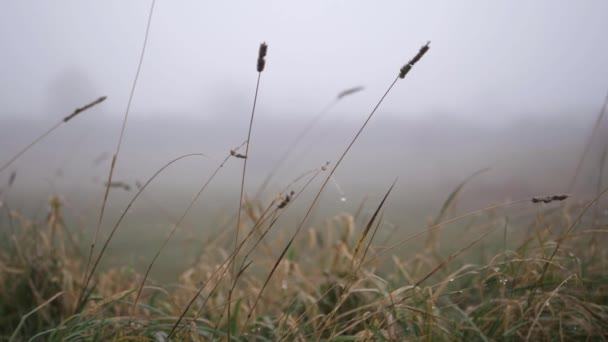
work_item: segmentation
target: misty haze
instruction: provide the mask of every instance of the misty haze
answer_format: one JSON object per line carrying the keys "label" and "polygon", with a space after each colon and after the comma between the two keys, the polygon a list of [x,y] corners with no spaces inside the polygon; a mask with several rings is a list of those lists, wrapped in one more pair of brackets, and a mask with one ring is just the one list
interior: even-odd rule
{"label": "misty haze", "polygon": [[[608,44],[608,3],[557,1],[513,2],[304,2],[256,1],[235,3],[162,0],[42,3],[23,1],[3,4],[0,13],[0,227],[3,251],[0,255],[0,317],[0,340],[46,340],[142,338],[155,341],[192,340],[401,340],[535,340],[599,338],[608,332],[607,253],[600,248],[606,241],[608,211],[605,199],[608,127],[604,117],[608,100]],[[501,313],[481,309],[494,300]],[[101,318],[114,320],[114,328],[98,322]],[[484,317],[501,323],[492,326]]]}

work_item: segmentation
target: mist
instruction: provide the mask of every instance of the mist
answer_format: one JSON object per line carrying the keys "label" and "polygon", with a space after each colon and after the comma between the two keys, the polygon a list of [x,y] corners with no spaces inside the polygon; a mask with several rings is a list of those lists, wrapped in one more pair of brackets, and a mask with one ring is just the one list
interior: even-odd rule
{"label": "mist", "polygon": [[[576,199],[592,198],[601,182],[601,156],[608,141],[608,127],[602,121],[572,190],[568,187],[608,90],[608,47],[606,42],[608,3],[598,1],[466,2],[324,2],[289,3],[276,1],[218,3],[191,1],[159,1],[152,18],[148,41],[114,177],[129,188],[111,190],[106,225],[112,225],[140,185],[170,160],[188,153],[203,153],[208,157],[191,157],[175,163],[154,181],[132,209],[133,221],[125,223],[134,231],[158,232],[174,221],[223,159],[246,139],[256,80],[255,63],[259,43],[269,43],[267,66],[261,79],[244,192],[253,199],[270,172],[274,173],[266,189],[256,198],[268,203],[299,175],[335,162],[404,64],[429,40],[431,51],[390,93],[325,190],[315,222],[342,212],[354,212],[362,202],[378,200],[395,178],[399,178],[387,212],[387,221],[400,222],[406,217],[411,229],[422,225],[437,212],[450,192],[464,179],[478,170],[490,169],[476,177],[462,192],[457,211],[473,210],[488,203],[572,191]],[[96,219],[142,47],[150,2],[146,1],[87,3],[69,0],[59,4],[21,1],[3,4],[0,13],[0,44],[4,51],[0,69],[0,161],[6,160],[70,112],[102,95],[108,100],[59,128],[0,175],[0,201],[40,218],[44,216],[49,195],[59,195],[70,214],[86,231]],[[231,157],[200,201],[186,226],[202,233],[215,229],[220,218],[232,217],[238,208],[242,160]],[[294,149],[279,169],[274,168],[289,145],[320,112],[322,118]],[[357,86],[364,89],[337,102],[323,113],[342,90]],[[301,201],[308,204],[321,181],[316,179]],[[286,221],[291,226],[303,214],[299,208]],[[293,184],[290,189],[300,189],[306,180]],[[8,186],[11,171],[16,173],[15,182]]]}

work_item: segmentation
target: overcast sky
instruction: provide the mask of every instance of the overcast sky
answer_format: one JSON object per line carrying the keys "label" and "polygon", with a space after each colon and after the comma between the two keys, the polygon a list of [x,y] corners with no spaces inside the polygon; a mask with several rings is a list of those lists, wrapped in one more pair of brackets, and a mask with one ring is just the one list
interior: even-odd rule
{"label": "overcast sky", "polygon": [[[222,108],[249,108],[252,98],[256,75],[255,66],[258,44],[265,40],[269,45],[267,67],[262,80],[260,111],[270,115],[312,115],[339,91],[350,86],[363,85],[367,90],[343,106],[344,111],[366,112],[380,96],[405,62],[409,60],[427,40],[432,40],[431,51],[397,88],[382,108],[385,112],[410,118],[433,112],[465,118],[501,119],[579,111],[592,120],[608,88],[608,1],[326,1],[178,1],[158,0],[153,17],[148,47],[133,106],[133,116],[143,118],[165,115],[209,118],[215,115],[227,115]],[[104,115],[119,117],[123,114],[141,50],[150,1],[23,1],[3,1],[0,11],[0,104],[0,117],[55,118],[102,95],[109,95],[109,101],[104,106]]]}

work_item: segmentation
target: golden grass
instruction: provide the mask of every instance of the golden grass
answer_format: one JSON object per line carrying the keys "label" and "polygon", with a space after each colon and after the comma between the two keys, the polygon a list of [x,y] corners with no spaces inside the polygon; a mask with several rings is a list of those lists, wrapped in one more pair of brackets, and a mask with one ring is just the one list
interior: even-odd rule
{"label": "golden grass", "polygon": [[[82,242],[65,227],[62,204],[57,197],[50,198],[47,219],[37,223],[1,203],[8,229],[0,229],[3,235],[0,257],[0,340],[69,340],[196,341],[219,340],[267,341],[284,340],[294,341],[511,340],[546,340],[605,339],[608,331],[608,252],[600,247],[606,240],[608,224],[596,216],[589,222],[590,210],[607,190],[598,189],[597,197],[582,206],[563,206],[558,210],[544,210],[567,199],[568,195],[537,196],[490,206],[460,215],[450,215],[450,210],[462,187],[484,169],[463,181],[449,195],[436,218],[425,229],[399,241],[383,229],[385,208],[391,205],[389,195],[396,182],[390,186],[369,220],[345,212],[315,226],[304,226],[326,185],[393,87],[429,50],[428,42],[404,65],[331,169],[327,165],[302,175],[267,203],[257,197],[247,200],[244,189],[249,147],[261,73],[266,67],[267,44],[260,45],[256,67],[258,78],[244,155],[232,150],[197,194],[158,249],[144,275],[126,267],[98,270],[99,263],[126,213],[149,183],[174,162],[196,154],[180,156],[162,167],[139,189],[111,231],[96,259],[92,259],[110,188],[125,185],[111,181],[144,54],[154,5],[152,0],[144,44],[105,190],[104,199],[87,257],[79,250]],[[157,258],[196,200],[230,156],[243,162],[239,203],[234,234],[220,232],[206,244],[199,258],[178,277],[176,286],[160,285],[148,278]],[[279,218],[295,204],[314,179],[327,170],[325,179],[293,232],[279,226]],[[516,205],[538,206],[528,230],[523,222],[514,223],[496,214],[498,209]],[[446,228],[468,216],[489,214],[467,229],[451,226],[461,232],[448,248],[440,248]],[[354,88],[340,93],[336,101],[362,89]],[[412,251],[405,256],[399,251],[405,247]],[[383,241],[379,243],[375,237],[385,234]],[[268,234],[273,228],[281,233]],[[304,227],[309,234],[299,234]],[[426,242],[416,241],[425,236]]]}
{"label": "golden grass", "polygon": [[[17,212],[9,212],[15,227],[0,257],[0,290],[1,334],[6,337],[15,334],[17,340],[45,332],[45,337],[57,340],[72,337],[97,340],[111,338],[140,339],[166,338],[177,318],[203,283],[210,284],[197,297],[173,337],[179,340],[223,339],[229,331],[233,338],[248,340],[331,340],[349,338],[353,340],[528,340],[576,339],[584,337],[601,338],[608,330],[608,280],[605,273],[607,254],[606,250],[585,248],[589,234],[570,234],[567,239],[560,239],[565,212],[546,214],[539,209],[535,230],[508,233],[511,248],[498,251],[481,262],[472,262],[476,244],[493,231],[504,229],[505,221],[490,218],[457,243],[461,246],[450,254],[432,248],[422,248],[412,257],[404,258],[396,254],[371,262],[355,262],[355,251],[370,222],[356,222],[349,214],[342,214],[296,238],[286,258],[281,260],[258,305],[254,307],[255,299],[264,283],[265,272],[275,264],[276,257],[252,246],[249,264],[239,264],[238,285],[228,271],[232,238],[226,235],[205,247],[205,253],[178,278],[176,287],[168,288],[149,286],[144,288],[135,311],[132,305],[144,277],[127,268],[109,269],[94,276],[94,289],[85,308],[74,315],[79,295],[79,283],[86,260],[76,247],[78,243],[63,225],[61,203],[54,196],[49,202],[49,215],[43,224],[29,221]],[[605,242],[608,230],[605,224],[590,232]],[[378,255],[383,249],[369,241],[369,255]],[[286,245],[288,238],[277,236],[269,245]],[[230,319],[225,314],[226,305],[233,307]],[[232,303],[226,303],[232,288]],[[252,310],[250,320],[244,313]]]}

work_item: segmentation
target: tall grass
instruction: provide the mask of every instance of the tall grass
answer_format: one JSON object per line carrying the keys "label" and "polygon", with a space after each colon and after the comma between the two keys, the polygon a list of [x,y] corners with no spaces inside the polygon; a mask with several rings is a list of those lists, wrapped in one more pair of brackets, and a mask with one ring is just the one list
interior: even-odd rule
{"label": "tall grass", "polygon": [[[157,248],[143,275],[127,267],[100,269],[99,263],[132,204],[166,168],[187,157],[205,157],[201,153],[179,156],[156,171],[131,199],[105,241],[97,258],[93,258],[97,232],[88,254],[81,252],[82,238],[65,224],[63,205],[57,196],[50,199],[46,220],[34,221],[0,201],[3,216],[0,243],[0,340],[36,340],[125,340],[186,341],[226,340],[245,341],[289,341],[516,340],[604,340],[608,331],[608,250],[589,247],[591,237],[596,247],[606,242],[608,227],[605,217],[589,212],[606,194],[600,178],[596,197],[590,200],[567,195],[530,196],[515,201],[493,204],[467,213],[453,214],[454,203],[465,185],[487,169],[477,171],[456,186],[429,225],[400,241],[385,229],[385,210],[394,205],[389,194],[398,187],[397,179],[387,188],[369,218],[343,213],[313,226],[307,226],[310,214],[330,180],[397,82],[408,74],[430,48],[428,43],[404,65],[336,161],[300,175],[271,200],[245,197],[245,179],[260,78],[265,65],[266,45],[261,45],[257,63],[258,78],[244,155],[234,148],[210,175]],[[202,252],[192,264],[184,265],[175,287],[151,281],[150,273],[165,247],[200,196],[231,157],[243,161],[240,195],[234,236],[228,230],[220,231],[202,246]],[[302,206],[306,211],[292,232],[279,219],[294,206]],[[129,109],[127,108],[117,149],[113,159],[97,229],[99,230]],[[537,214],[532,217],[513,219],[501,210],[533,207]],[[320,176],[325,176],[310,203],[303,206],[302,196]],[[465,229],[463,219],[475,216],[479,219]],[[561,201],[573,201],[570,205],[555,211]],[[132,99],[143,56],[143,50],[131,95]],[[241,239],[238,233],[242,226],[248,230]],[[439,242],[447,240],[451,245],[442,249]],[[445,235],[449,229],[459,234]],[[396,222],[402,228],[408,222]]]}
{"label": "tall grass", "polygon": [[[79,243],[62,222],[62,205],[56,197],[49,204],[49,216],[45,222],[32,222],[14,210],[10,212],[16,231],[3,240],[3,252],[0,256],[0,309],[2,320],[0,335],[22,341],[40,333],[40,338],[58,340],[93,340],[145,338],[165,340],[202,280],[211,286],[194,299],[190,309],[197,312],[174,332],[172,340],[206,340],[212,337],[251,340],[500,340],[601,339],[608,328],[608,280],[605,273],[607,254],[605,250],[584,248],[591,233],[605,243],[606,225],[587,231],[592,223],[582,220],[578,233],[562,234],[565,213],[542,208],[548,204],[532,203],[531,198],[519,205],[540,206],[533,230],[524,230],[522,224],[505,224],[505,220],[488,215],[459,240],[454,251],[437,260],[436,255],[445,255],[443,250],[414,247],[418,251],[406,259],[373,242],[374,234],[382,235],[381,210],[376,210],[378,223],[368,229],[374,220],[358,223],[350,216],[340,215],[296,238],[286,258],[282,259],[258,304],[253,306],[266,277],[258,271],[247,272],[251,260],[261,269],[275,265],[275,256],[264,254],[259,245],[251,245],[246,257],[250,261],[238,264],[242,286],[235,286],[232,276],[218,277],[219,272],[229,270],[227,251],[231,250],[232,237],[228,234],[208,245],[199,259],[182,273],[173,289],[146,285],[133,312],[137,289],[141,287],[143,276],[123,267],[97,272],[95,289],[84,308],[72,315],[78,303],[79,281],[86,259],[77,250]],[[480,249],[475,247],[484,240],[498,240],[485,260],[475,261]],[[224,312],[230,288],[233,292],[232,313],[229,320]],[[284,245],[291,237],[277,236],[268,241],[270,246]],[[361,237],[366,235],[370,240],[356,253]],[[508,229],[509,243],[500,240],[504,229]],[[585,208],[575,207],[574,212],[582,213]],[[248,321],[246,313],[251,310],[253,315]],[[424,229],[425,234],[436,228]]]}
{"label": "tall grass", "polygon": [[[108,178],[106,182],[105,191],[96,226],[90,246],[88,258],[85,271],[83,275],[83,282],[79,302],[79,307],[83,304],[90,280],[95,270],[89,271],[93,257],[98,237],[103,220],[109,194],[112,183],[114,171],[117,163],[125,133],[127,122],[142,67],[148,41],[149,34],[153,16],[156,0],[151,0],[150,9],[148,13],[148,17],[140,56],[130,92],[122,123],[120,132],[115,151],[112,157]],[[98,259],[102,256],[103,252],[100,252]]]}

